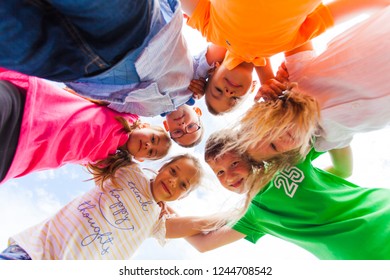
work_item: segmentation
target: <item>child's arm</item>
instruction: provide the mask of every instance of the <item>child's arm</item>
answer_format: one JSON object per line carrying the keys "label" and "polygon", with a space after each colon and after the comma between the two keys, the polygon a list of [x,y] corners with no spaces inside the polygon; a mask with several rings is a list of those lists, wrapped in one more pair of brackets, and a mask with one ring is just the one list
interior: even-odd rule
{"label": "child's arm", "polygon": [[373,12],[382,8],[384,8],[390,4],[390,0],[335,0],[325,5],[329,7],[329,9],[334,19],[335,24],[338,24],[348,20],[355,16],[356,16],[362,13],[369,12]]}
{"label": "child's arm", "polygon": [[[262,82],[262,85],[255,98],[255,101],[258,101],[262,97],[266,99],[271,99],[276,97],[282,93],[283,91],[287,89],[289,81],[288,76],[289,78],[288,70],[283,62],[279,67],[276,76]],[[311,41],[309,41],[304,44],[292,50],[285,52],[285,56],[289,56],[304,51],[313,50],[313,46]],[[263,79],[270,78],[272,74],[269,73],[268,75],[264,75]],[[259,72],[260,66],[255,69]],[[268,60],[266,64],[270,65]],[[267,71],[271,71],[269,68]],[[258,72],[259,77],[260,73]]]}
{"label": "child's arm", "polygon": [[210,65],[214,64],[216,62],[222,63],[222,62],[224,59],[227,51],[225,47],[223,47],[213,44],[209,44],[207,48],[207,51],[205,55],[208,63]]}
{"label": "child's arm", "polygon": [[199,2],[199,0],[180,0],[183,12],[190,17],[193,13]]}
{"label": "child's arm", "polygon": [[72,89],[68,87],[65,87],[64,90],[68,92],[78,96],[88,101],[100,106],[106,106],[110,103],[108,102],[85,97],[79,94],[75,91]]}
{"label": "child's arm", "polygon": [[188,89],[192,92],[195,99],[200,99],[204,95],[206,84],[206,79],[210,72],[214,70],[216,64],[220,63],[224,60],[226,52],[226,48],[218,46],[214,44],[209,44],[206,50],[205,50],[197,56],[194,57],[194,65],[197,65],[195,70],[194,77],[189,86]]}
{"label": "child's arm", "polygon": [[224,227],[206,234],[201,233],[193,236],[187,237],[186,240],[195,248],[200,252],[204,252],[212,250],[234,242],[246,237],[245,235],[225,225]]}
{"label": "child's arm", "polygon": [[210,228],[216,228],[223,221],[216,216],[193,217],[195,216],[181,217],[176,216],[167,219],[165,224],[166,226],[166,238],[181,238],[191,236],[202,232]]}
{"label": "child's arm", "polygon": [[271,63],[269,58],[267,58],[266,61],[266,65],[262,66],[259,66],[255,67],[256,71],[257,74],[261,83],[261,86],[256,95],[254,99],[255,101],[259,101],[259,99],[263,97],[265,99],[272,99],[278,96],[284,90],[286,90],[286,85],[282,83],[275,79],[275,75],[274,75]]}
{"label": "child's arm", "polygon": [[334,149],[329,151],[333,165],[326,168],[324,169],[327,171],[342,178],[347,178],[352,175],[353,167],[353,162],[352,151],[350,146],[347,146],[347,147],[339,149]]}

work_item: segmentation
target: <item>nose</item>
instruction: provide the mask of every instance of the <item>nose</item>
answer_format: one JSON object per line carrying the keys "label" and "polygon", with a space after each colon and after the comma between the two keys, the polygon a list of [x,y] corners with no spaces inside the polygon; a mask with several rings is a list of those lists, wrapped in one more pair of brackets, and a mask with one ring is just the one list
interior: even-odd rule
{"label": "nose", "polygon": [[145,142],[145,150],[149,150],[150,148],[150,143],[149,142]]}
{"label": "nose", "polygon": [[236,92],[232,90],[227,87],[226,86],[224,92],[225,96],[228,96],[229,97],[235,93]]}
{"label": "nose", "polygon": [[226,177],[225,176],[226,180],[225,178],[226,183],[230,185],[231,184],[236,182],[238,174],[237,176],[237,173],[233,170],[231,170],[225,173]]}
{"label": "nose", "polygon": [[177,122],[178,127],[179,126],[184,126],[186,123],[184,119],[184,118],[180,120]]}

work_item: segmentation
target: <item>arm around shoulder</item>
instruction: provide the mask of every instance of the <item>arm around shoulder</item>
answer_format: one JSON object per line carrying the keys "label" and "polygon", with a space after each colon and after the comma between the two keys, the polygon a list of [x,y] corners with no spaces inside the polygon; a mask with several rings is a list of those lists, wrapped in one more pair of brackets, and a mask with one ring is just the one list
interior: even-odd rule
{"label": "arm around shoulder", "polygon": [[352,150],[350,146],[349,146],[339,149],[334,149],[329,151],[333,165],[325,169],[329,172],[342,178],[347,178],[351,176],[353,171],[353,161]]}
{"label": "arm around shoulder", "polygon": [[211,229],[215,229],[220,227],[225,224],[225,220],[218,215],[211,215],[209,216],[197,217],[193,216],[189,216],[183,217],[176,216],[167,219],[165,224],[166,226],[166,238],[181,238],[190,236],[207,231]]}

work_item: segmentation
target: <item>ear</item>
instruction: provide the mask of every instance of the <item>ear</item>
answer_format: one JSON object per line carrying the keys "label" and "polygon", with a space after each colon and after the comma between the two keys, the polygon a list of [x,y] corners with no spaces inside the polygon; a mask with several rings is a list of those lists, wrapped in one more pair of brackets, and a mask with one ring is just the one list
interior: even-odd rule
{"label": "ear", "polygon": [[150,127],[150,124],[148,123],[141,123],[139,126],[139,128],[145,128]]}
{"label": "ear", "polygon": [[168,124],[166,120],[164,120],[163,123],[164,127],[167,132],[169,132],[169,128]]}
{"label": "ear", "polygon": [[199,117],[202,116],[202,112],[200,108],[198,107],[193,107],[193,109]]}
{"label": "ear", "polygon": [[215,62],[214,65],[214,67],[208,70],[207,73],[210,77],[213,76],[213,75],[218,67],[220,66],[220,63],[219,62]]}

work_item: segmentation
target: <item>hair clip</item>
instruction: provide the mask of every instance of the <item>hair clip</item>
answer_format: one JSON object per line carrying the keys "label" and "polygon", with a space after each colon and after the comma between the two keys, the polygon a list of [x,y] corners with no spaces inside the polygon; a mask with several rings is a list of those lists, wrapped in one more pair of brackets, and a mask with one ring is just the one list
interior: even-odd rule
{"label": "hair clip", "polygon": [[288,88],[287,90],[283,90],[282,92],[278,97],[278,99],[285,100],[287,100],[287,95],[288,93],[289,95],[290,91]]}

